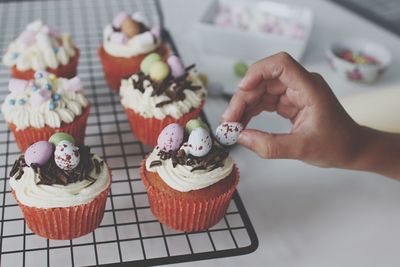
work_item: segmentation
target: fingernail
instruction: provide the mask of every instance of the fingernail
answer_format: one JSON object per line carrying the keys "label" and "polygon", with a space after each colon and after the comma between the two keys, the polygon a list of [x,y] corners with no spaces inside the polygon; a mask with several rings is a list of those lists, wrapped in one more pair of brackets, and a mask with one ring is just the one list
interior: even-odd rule
{"label": "fingernail", "polygon": [[247,135],[245,130],[241,132],[238,137],[237,142],[238,143],[244,146],[248,146],[251,141],[251,138]]}
{"label": "fingernail", "polygon": [[248,78],[247,80],[247,76],[246,76],[242,78],[238,85],[238,87],[244,87],[246,85]]}
{"label": "fingernail", "polygon": [[230,111],[230,107],[228,106],[221,116],[221,120],[222,122],[226,121],[226,119],[229,115]]}

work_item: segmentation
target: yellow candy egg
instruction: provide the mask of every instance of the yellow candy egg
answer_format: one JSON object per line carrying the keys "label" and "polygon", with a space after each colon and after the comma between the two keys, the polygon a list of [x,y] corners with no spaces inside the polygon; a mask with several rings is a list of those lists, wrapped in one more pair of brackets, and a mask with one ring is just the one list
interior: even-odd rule
{"label": "yellow candy egg", "polygon": [[55,74],[51,73],[49,74],[49,78],[51,81],[55,81],[57,78]]}
{"label": "yellow candy egg", "polygon": [[159,82],[163,81],[169,74],[170,73],[170,69],[168,65],[164,62],[162,61],[156,61],[151,64],[149,68],[149,75],[152,80]]}

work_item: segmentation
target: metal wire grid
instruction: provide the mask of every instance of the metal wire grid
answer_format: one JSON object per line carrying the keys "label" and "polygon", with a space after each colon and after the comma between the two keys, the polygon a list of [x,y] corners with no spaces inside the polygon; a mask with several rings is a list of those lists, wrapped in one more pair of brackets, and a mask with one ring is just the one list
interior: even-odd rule
{"label": "metal wire grid", "polygon": [[[35,235],[27,228],[20,210],[11,195],[7,179],[10,168],[20,153],[2,117],[0,121],[0,203],[1,224],[0,233],[0,266],[71,266],[119,264],[128,266],[134,262],[138,265],[156,265],[245,254],[254,251],[258,245],[257,237],[238,194],[236,192],[227,213],[223,220],[207,231],[192,233],[178,232],[160,224],[151,213],[145,189],[140,180],[138,171],[140,162],[151,149],[138,142],[132,134],[117,95],[109,90],[104,80],[96,49],[101,40],[103,26],[111,20],[113,15],[121,10],[142,10],[153,23],[162,23],[162,16],[158,1],[122,1],[98,0],[74,1],[62,0],[60,1],[10,2],[0,4],[0,23],[1,27],[0,44],[1,52],[21,32],[27,23],[37,18],[41,18],[47,23],[63,30],[73,33],[75,42],[81,50],[79,74],[85,85],[86,93],[92,104],[91,113],[89,117],[85,142],[97,154],[103,157],[112,169],[113,177],[111,192],[108,198],[104,218],[100,227],[93,233],[73,240],[61,241],[48,240]],[[0,67],[0,98],[2,103],[6,93],[10,70]],[[175,46],[167,31],[163,31],[165,38],[177,54]]]}

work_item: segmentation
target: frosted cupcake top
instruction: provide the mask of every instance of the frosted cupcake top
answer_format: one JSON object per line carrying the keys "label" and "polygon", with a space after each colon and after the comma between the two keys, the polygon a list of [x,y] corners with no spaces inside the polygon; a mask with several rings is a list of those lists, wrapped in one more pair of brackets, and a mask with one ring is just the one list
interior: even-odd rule
{"label": "frosted cupcake top", "polygon": [[160,29],[158,26],[154,26],[150,29],[147,25],[146,18],[141,13],[137,12],[131,15],[130,15],[125,12],[121,12],[115,16],[111,24],[105,26],[103,33],[103,48],[108,54],[117,57],[121,57],[128,58],[153,51],[161,44]]}
{"label": "frosted cupcake top", "polygon": [[173,55],[168,58],[165,63],[159,54],[153,53],[144,58],[141,64],[141,71],[131,76],[130,78],[122,80],[120,90],[121,102],[124,107],[131,109],[146,118],[164,119],[167,115],[177,119],[194,109],[199,107],[205,100],[207,92],[201,81],[196,73],[193,69],[194,65],[185,68],[179,58]]}
{"label": "frosted cupcake top", "polygon": [[3,63],[10,68],[15,66],[17,70],[24,71],[32,69],[36,71],[41,70],[45,70],[48,68],[55,69],[62,65],[65,65],[69,63],[71,58],[75,56],[76,53],[74,44],[70,35],[66,33],[61,34],[44,24],[39,19],[27,25],[26,29],[20,34],[18,38],[9,45],[3,57]]}
{"label": "frosted cupcake top", "polygon": [[88,106],[89,102],[83,93],[83,86],[78,76],[71,79],[58,78],[53,74],[39,71],[35,73],[35,79],[28,81],[16,79],[11,79],[9,83],[10,94],[7,95],[3,104],[1,110],[7,122],[12,123],[16,126],[17,130],[22,130],[28,127],[41,128],[46,125],[55,128],[61,127],[61,123],[70,123],[78,116],[82,114],[84,108]]}
{"label": "frosted cupcake top", "polygon": [[72,136],[64,133],[56,133],[47,141],[40,141],[33,144],[26,150],[25,154],[20,156],[15,162],[10,173],[10,186],[14,191],[18,200],[23,204],[28,206],[40,208],[67,207],[85,204],[91,201],[108,187],[110,183],[110,175],[107,167],[102,159],[90,153],[89,147],[81,145],[76,145]]}
{"label": "frosted cupcake top", "polygon": [[[161,132],[158,139],[157,146],[151,153],[146,160],[146,170],[150,172],[157,172],[160,177],[167,185],[176,190],[181,192],[185,192],[202,189],[212,185],[229,176],[232,171],[234,164],[233,160],[229,155],[229,150],[220,142],[225,143],[225,137],[218,134],[217,139],[212,137],[206,124],[200,120],[195,119],[188,122],[186,126],[186,131],[178,124],[170,124]],[[232,128],[229,138],[233,138],[239,134],[242,128],[238,124]]]}

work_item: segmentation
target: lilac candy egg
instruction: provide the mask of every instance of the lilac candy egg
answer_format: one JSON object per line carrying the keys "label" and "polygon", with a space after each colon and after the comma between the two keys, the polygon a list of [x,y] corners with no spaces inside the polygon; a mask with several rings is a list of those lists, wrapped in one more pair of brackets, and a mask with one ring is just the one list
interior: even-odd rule
{"label": "lilac candy egg", "polygon": [[54,152],[54,159],[57,166],[61,169],[67,171],[69,171],[77,167],[80,161],[80,157],[79,148],[70,142],[66,140],[63,140],[58,143]]}
{"label": "lilac candy egg", "polygon": [[36,107],[41,105],[43,103],[50,99],[52,94],[49,90],[47,90],[43,89],[31,95],[30,102],[31,106],[32,106]]}
{"label": "lilac candy egg", "polygon": [[184,75],[186,72],[185,68],[180,58],[175,55],[171,55],[167,60],[167,62],[171,69],[172,74],[174,78],[178,78]]}
{"label": "lilac candy egg", "polygon": [[208,154],[212,147],[212,139],[209,133],[206,129],[202,128],[196,128],[190,134],[188,139],[189,153],[194,156],[198,157],[202,157]]}
{"label": "lilac candy egg", "polygon": [[182,143],[184,135],[184,129],[180,125],[176,123],[172,123],[165,127],[160,134],[157,142],[159,149],[166,152],[173,151],[177,151]]}
{"label": "lilac candy egg", "polygon": [[28,147],[29,148],[25,151],[24,158],[25,156],[25,161],[29,167],[32,164],[36,164],[40,166],[45,165],[51,157],[51,156],[53,152],[53,145],[46,141],[39,141]]}
{"label": "lilac candy egg", "polygon": [[235,144],[240,133],[243,129],[243,125],[241,123],[237,122],[224,122],[217,127],[216,131],[215,136],[219,143],[223,145],[231,145]]}

